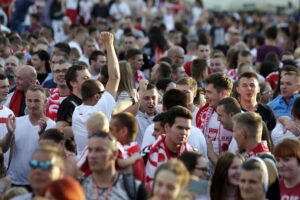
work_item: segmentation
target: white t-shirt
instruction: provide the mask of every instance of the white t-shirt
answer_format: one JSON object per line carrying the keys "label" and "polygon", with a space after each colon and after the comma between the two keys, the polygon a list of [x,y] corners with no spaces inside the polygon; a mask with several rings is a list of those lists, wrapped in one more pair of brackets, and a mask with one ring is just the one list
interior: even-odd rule
{"label": "white t-shirt", "polygon": [[[201,130],[196,127],[192,126],[191,125],[190,134],[187,139],[188,144],[189,144],[195,148],[196,148],[198,152],[202,153],[207,159],[207,146],[206,141],[203,134]],[[144,134],[142,145],[141,144],[142,149],[151,144],[155,141],[155,139],[152,135],[152,134],[154,130],[154,123],[152,123],[152,124],[148,126]]]}
{"label": "white t-shirt", "polygon": [[275,127],[272,132],[271,137],[274,145],[276,145],[282,141],[283,140],[287,138],[293,138],[297,139],[300,137],[298,137],[290,131],[285,131],[285,130],[284,126],[280,123],[277,123]]}
{"label": "white t-shirt", "polygon": [[116,104],[114,97],[109,93],[108,92],[104,92],[102,96],[96,105],[92,106],[81,104],[82,105],[76,107],[73,113],[72,120],[72,130],[74,135],[74,139],[76,144],[77,154],[79,157],[84,149],[84,148],[88,143],[88,133],[86,127],[86,122],[92,113],[99,112],[101,112],[110,120],[112,112]]}
{"label": "white t-shirt", "polygon": [[76,48],[78,51],[80,55],[80,59],[82,59],[83,53],[82,48],[81,50],[80,44],[74,41],[71,41],[67,44],[69,44],[70,48]]}
{"label": "white t-shirt", "polygon": [[193,118],[192,121],[192,126],[195,126],[196,128],[196,117],[199,110],[199,107],[195,106],[194,111],[192,113]]}
{"label": "white t-shirt", "polygon": [[[16,122],[15,139],[15,143],[13,151],[13,155],[7,176],[13,184],[21,185],[25,185],[29,184],[28,179],[29,166],[29,162],[32,157],[32,155],[39,145],[39,137],[38,132],[40,127],[38,125],[34,125],[30,122],[28,114],[24,116],[16,118]],[[48,118],[46,130],[52,128],[56,128],[56,125],[54,121]]]}
{"label": "white t-shirt", "polygon": [[66,8],[69,9],[76,10],[77,9],[78,1],[79,0],[67,0],[66,3]]}
{"label": "white t-shirt", "polygon": [[136,117],[138,124],[139,129],[136,139],[137,142],[140,146],[142,143],[144,134],[146,129],[149,125],[153,123],[153,120],[154,116],[150,116],[146,113],[143,113],[140,111],[139,110],[136,116]]}
{"label": "white t-shirt", "polygon": [[131,15],[131,11],[129,7],[126,2],[123,2],[119,3],[113,3],[110,8],[109,13],[111,16],[118,20],[121,20],[125,18],[123,17],[129,16]]}
{"label": "white t-shirt", "polygon": [[[6,123],[7,119],[10,114],[14,115],[13,111],[10,110],[10,109],[3,105],[1,109],[0,107],[0,139],[4,138],[7,133]],[[9,155],[9,149],[4,155],[4,162],[6,167],[7,167]]]}

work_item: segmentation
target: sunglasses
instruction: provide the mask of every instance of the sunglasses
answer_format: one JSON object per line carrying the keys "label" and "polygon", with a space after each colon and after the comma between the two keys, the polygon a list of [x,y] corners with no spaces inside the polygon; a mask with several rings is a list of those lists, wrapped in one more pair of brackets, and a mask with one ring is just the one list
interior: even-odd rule
{"label": "sunglasses", "polygon": [[50,161],[42,161],[32,160],[29,162],[29,166],[34,169],[39,168],[43,170],[47,170],[51,168],[53,165]]}

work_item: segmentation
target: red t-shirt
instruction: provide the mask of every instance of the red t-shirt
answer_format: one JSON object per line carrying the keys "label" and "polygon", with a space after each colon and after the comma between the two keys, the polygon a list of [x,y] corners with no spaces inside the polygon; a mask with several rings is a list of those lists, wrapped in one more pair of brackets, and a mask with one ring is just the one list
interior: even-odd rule
{"label": "red t-shirt", "polygon": [[280,194],[280,199],[283,200],[300,200],[300,183],[294,187],[292,188],[286,188],[284,184],[284,180],[282,179],[279,180]]}

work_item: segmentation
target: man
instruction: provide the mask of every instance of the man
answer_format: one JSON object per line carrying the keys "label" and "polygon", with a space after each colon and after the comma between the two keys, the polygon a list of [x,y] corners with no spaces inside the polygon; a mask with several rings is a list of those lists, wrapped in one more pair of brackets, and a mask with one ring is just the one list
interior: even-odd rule
{"label": "man", "polygon": [[116,105],[115,99],[120,79],[120,74],[118,62],[116,54],[114,49],[113,42],[113,35],[108,32],[102,32],[100,36],[107,50],[108,66],[109,79],[105,87],[97,80],[88,80],[83,83],[81,91],[82,98],[83,104],[75,108],[72,118],[72,129],[74,134],[74,138],[76,143],[77,153],[80,156],[84,148],[87,144],[87,132],[85,123],[89,117],[92,113],[100,111],[105,114],[108,119],[110,120],[113,109]]}
{"label": "man", "polygon": [[191,75],[197,82],[198,87],[204,88],[205,87],[203,82],[208,75],[208,68],[207,61],[203,59],[196,59],[192,61],[191,66]]}
{"label": "man", "polygon": [[[227,75],[230,76],[233,80],[237,80],[239,74],[238,71],[241,66],[241,65],[245,65],[250,66],[253,70],[254,73],[255,71],[255,70],[252,65],[253,61],[253,58],[251,52],[247,51],[248,50],[243,50],[238,53],[238,57],[237,64],[238,67],[234,69],[228,69]],[[259,78],[261,78],[260,76]]]}
{"label": "man", "polygon": [[17,117],[14,122],[14,118],[8,120],[8,135],[15,137],[6,138],[5,144],[9,144],[13,144],[10,149],[12,155],[9,167],[7,174],[7,177],[11,180],[12,184],[22,186],[28,186],[28,173],[29,169],[28,162],[30,161],[32,154],[38,146],[39,136],[45,129],[54,128],[55,126],[55,122],[45,116],[44,112],[46,101],[46,97],[43,87],[33,85],[26,92],[26,104],[28,115]]}
{"label": "man", "polygon": [[41,196],[44,188],[46,187],[46,185],[53,181],[64,177],[65,173],[65,169],[64,164],[63,157],[61,153],[57,148],[49,146],[42,146],[35,150],[32,156],[30,156],[31,160],[26,163],[26,168],[30,166],[29,174],[29,178],[30,186],[32,189],[32,193],[29,193],[15,197],[13,200],[31,200],[35,196]]}
{"label": "man", "polygon": [[126,53],[126,59],[129,63],[131,66],[133,74],[134,85],[136,89],[138,86],[140,81],[144,79],[146,79],[144,73],[141,71],[140,70],[144,64],[143,59],[143,55],[141,51],[137,49],[129,49]]}
{"label": "man", "polygon": [[[218,114],[218,116],[217,120],[221,123],[224,128],[224,129],[232,131],[233,129],[233,118],[235,114],[240,113],[241,113],[241,109],[240,105],[237,100],[231,97],[227,97],[221,100],[220,100],[217,106],[216,111]],[[214,166],[217,162],[218,156],[213,150],[212,146],[210,144],[212,143],[208,143],[208,155],[209,159],[213,162]],[[227,138],[227,140],[231,140],[228,147],[228,151],[234,152],[238,151],[238,148],[235,140],[232,136],[229,138]]]}
{"label": "man", "polygon": [[[208,43],[209,42],[205,40],[198,42],[198,57],[199,59],[203,59],[207,61],[207,64],[209,67],[210,63],[210,47]],[[187,62],[184,66],[186,73],[187,74],[190,76],[191,76],[191,66],[190,68],[191,62]]]}
{"label": "man", "polygon": [[86,66],[82,65],[72,65],[67,71],[65,77],[66,83],[71,93],[72,94],[65,99],[64,99],[58,109],[57,116],[57,129],[60,129],[64,134],[66,139],[73,137],[72,127],[72,117],[75,107],[81,104],[82,104],[81,89],[82,85],[84,81],[90,79],[90,74]]}
{"label": "man", "polygon": [[[139,104],[138,111],[136,114],[136,118],[138,123],[139,129],[139,131],[136,140],[139,145],[143,144],[142,143],[143,138],[145,129],[151,124],[154,117],[157,113],[158,97],[158,93],[157,89],[154,85],[150,84],[149,83],[146,87],[144,92],[140,98],[140,102],[136,103]],[[144,90],[141,87],[140,90]]]}
{"label": "man", "polygon": [[129,16],[131,15],[131,11],[127,3],[122,0],[117,0],[112,3],[109,10],[109,15],[116,20],[121,21],[125,20],[124,19],[124,17]]}
{"label": "man", "polygon": [[141,183],[133,178],[131,175],[122,174],[117,172],[116,167],[116,160],[118,151],[115,138],[108,133],[102,132],[97,132],[90,135],[88,141],[88,160],[89,166],[92,172],[90,176],[83,180],[82,185],[86,195],[87,200],[97,199],[101,195],[105,194],[107,199],[147,199],[147,193]]}
{"label": "man", "polygon": [[[68,54],[62,51],[56,51],[52,54],[50,66],[51,68],[52,74],[53,76],[53,69],[54,65],[59,63],[60,62],[67,62],[68,60]],[[57,84],[54,82],[53,77],[52,75],[49,79],[45,80],[42,86],[45,88],[50,88],[48,89],[55,88],[57,87]]]}
{"label": "man", "polygon": [[221,73],[225,73],[227,72],[226,65],[227,65],[226,63],[226,59],[224,55],[221,51],[215,51],[217,52],[213,52],[212,57],[211,55],[210,68],[212,73],[221,72]]}
{"label": "man", "polygon": [[160,62],[153,66],[151,74],[151,83],[155,85],[156,85],[159,80],[163,78],[170,78],[172,71],[172,69],[170,65],[166,62],[160,61],[162,62]]}
{"label": "man", "polygon": [[83,54],[81,58],[80,57],[79,61],[82,61],[89,65],[89,59],[92,53],[92,52],[96,50],[96,43],[95,39],[89,36],[90,37],[86,37],[83,43]]}
{"label": "man", "polygon": [[246,153],[245,157],[248,159],[252,157],[264,154],[270,154],[270,152],[268,148],[262,141],[263,122],[262,119],[259,114],[252,112],[247,112],[243,113],[240,113],[234,116],[233,121],[234,121],[233,126],[234,137],[237,143],[238,147],[241,152],[245,151]]}
{"label": "man", "polygon": [[[291,132],[290,130],[286,130],[284,126],[280,123],[277,123],[271,134],[272,140],[274,145],[276,145],[286,138],[297,138],[300,136],[295,133]],[[292,118],[291,120],[295,123],[299,125],[300,123],[300,97],[298,97],[294,102],[291,110],[291,114]]]}
{"label": "man", "polygon": [[196,126],[196,116],[198,112],[199,108],[195,106],[193,101],[196,96],[197,92],[197,83],[193,78],[189,77],[185,77],[177,81],[176,86],[176,88],[182,90],[187,96],[188,103],[187,107],[192,113],[193,118],[192,123],[193,126]]}
{"label": "man", "polygon": [[172,64],[171,66],[172,68],[171,79],[175,81],[175,82],[182,78],[187,76],[186,74],[183,66],[178,64]]}
{"label": "man", "polygon": [[41,146],[51,146],[57,148],[64,157],[63,159],[65,168],[65,173],[66,175],[74,178],[78,178],[80,176],[80,172],[76,165],[77,161],[77,160],[74,153],[70,152],[65,149],[65,141],[64,134],[60,131],[57,129],[49,129],[47,130],[41,134],[40,138],[39,143]]}
{"label": "man", "polygon": [[123,34],[122,41],[122,47],[123,47],[121,51],[119,52],[118,56],[119,60],[125,60],[125,56],[126,52],[130,49],[138,47],[136,45],[136,40],[135,36],[131,33],[126,33],[128,34]]}
{"label": "man", "polygon": [[58,109],[61,103],[64,99],[70,95],[70,91],[68,87],[67,86],[65,79],[65,75],[67,71],[71,66],[72,65],[64,60],[61,60],[61,61],[54,65],[52,69],[52,70],[54,77],[54,81],[57,85],[57,87],[50,90],[50,95],[48,99],[46,111],[46,116],[52,119],[52,120],[56,120],[57,119],[57,115]]}
{"label": "man", "polygon": [[183,64],[184,60],[184,49],[182,47],[178,46],[175,46],[171,47],[171,48],[167,50],[167,57],[169,57],[175,65],[176,64],[181,64],[179,65]]}
{"label": "man", "polygon": [[[9,90],[9,85],[8,80],[6,76],[0,73],[0,139],[4,138],[7,132],[6,123],[7,120],[10,115],[13,116],[13,112],[8,108],[4,105],[1,103],[7,99],[7,97]],[[8,164],[8,157],[9,153],[7,152],[8,153],[4,154],[5,162],[6,168]],[[2,145],[1,146],[2,148]]]}
{"label": "man", "polygon": [[266,165],[263,160],[262,160],[258,158],[254,158],[256,159],[251,159],[244,162],[241,167],[240,178],[239,188],[241,196],[244,200],[264,200],[266,199],[266,195],[268,188],[268,170]]}
{"label": "man", "polygon": [[4,72],[7,77],[9,81],[10,87],[10,92],[11,92],[15,89],[15,85],[14,78],[17,70],[21,64],[20,60],[15,56],[10,56],[5,60],[4,71]]}
{"label": "man", "polygon": [[220,100],[221,100],[229,96],[232,88],[232,84],[230,80],[225,73],[215,73],[208,76],[205,80],[205,92],[206,104],[200,108],[196,116],[196,126],[201,129],[205,137],[207,142],[212,142],[214,152],[218,155],[228,150],[228,146],[231,140],[232,136],[232,131],[225,129],[221,123],[217,119],[218,116],[215,110]]}
{"label": "man", "polygon": [[194,148],[187,143],[186,141],[190,131],[192,117],[191,112],[187,109],[181,106],[176,106],[167,111],[164,121],[165,124],[164,127],[166,134],[159,136],[157,140],[151,145],[146,166],[146,180],[151,186],[153,181],[155,171],[159,165],[168,161],[174,159],[178,158],[183,152],[188,151],[194,151]]}
{"label": "man", "polygon": [[257,97],[259,93],[260,89],[259,84],[259,79],[255,72],[245,72],[238,76],[236,91],[239,95],[239,100],[241,107],[244,112],[248,111],[255,112],[261,115],[262,118],[268,128],[268,130],[272,131],[276,124],[276,121],[273,110],[268,106],[257,102]]}
{"label": "man", "polygon": [[78,51],[80,55],[80,59],[82,59],[83,55],[83,52],[81,47],[83,44],[85,40],[85,39],[88,35],[88,34],[87,30],[83,27],[78,27],[76,31],[76,35],[74,39],[68,43],[71,48],[76,48]]}
{"label": "man", "polygon": [[166,112],[161,112],[163,113],[160,113],[153,118],[154,128],[152,135],[155,139],[156,140],[160,135],[165,134],[164,125],[164,121],[163,123],[165,116]]}
{"label": "man", "polygon": [[10,96],[5,103],[14,113],[15,116],[24,116],[25,114],[25,94],[28,88],[36,84],[37,77],[37,73],[33,67],[28,65],[24,65],[17,69],[15,77],[15,81],[16,89],[13,93],[10,94]]}
{"label": "man", "polygon": [[[166,92],[163,98],[163,111],[167,111],[176,106],[181,106],[187,108],[188,102],[188,98],[186,94],[181,90],[177,89],[171,89]],[[191,126],[190,134],[189,135],[187,139],[187,142],[194,147],[201,153],[207,157],[207,147],[205,139],[203,134],[201,130],[193,126]],[[142,149],[153,144],[155,141],[155,136],[153,136],[154,129],[154,125],[152,122],[147,128],[144,134],[142,142]]]}
{"label": "man", "polygon": [[257,49],[256,67],[256,71],[259,72],[261,63],[264,61],[266,55],[270,52],[274,52],[277,54],[278,58],[281,58],[281,54],[283,53],[283,49],[276,45],[276,40],[278,32],[276,25],[270,25],[265,31],[265,38],[266,36],[265,44]]}
{"label": "man", "polygon": [[300,90],[300,76],[299,71],[295,72],[287,72],[281,77],[280,84],[280,89],[281,95],[279,95],[274,99],[270,102],[268,104],[273,110],[275,114],[276,118],[278,118],[282,116],[286,116],[291,117],[290,112],[293,104],[296,98],[300,96],[300,94],[298,94]]}
{"label": "man", "polygon": [[103,66],[107,64],[107,60],[106,55],[101,51],[97,51],[97,50],[92,52],[89,58],[89,66],[90,64],[89,70],[91,74],[91,79],[98,80],[98,79],[100,76],[101,68],[102,70]]}

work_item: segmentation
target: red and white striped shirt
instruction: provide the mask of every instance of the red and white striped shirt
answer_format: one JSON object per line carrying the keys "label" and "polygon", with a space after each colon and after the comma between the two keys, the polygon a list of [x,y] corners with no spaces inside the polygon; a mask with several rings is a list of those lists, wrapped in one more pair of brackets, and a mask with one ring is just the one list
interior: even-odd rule
{"label": "red and white striped shirt", "polygon": [[57,119],[57,115],[58,109],[61,103],[64,99],[70,95],[70,94],[64,96],[60,95],[59,90],[58,88],[52,88],[50,91],[50,95],[48,99],[46,110],[46,115],[47,117],[53,119],[51,120],[55,120]]}
{"label": "red and white striped shirt", "polygon": [[183,152],[188,151],[195,151],[194,147],[193,147],[186,142],[183,143],[180,147],[177,153],[177,155],[170,153],[167,147],[165,142],[166,136],[165,134],[159,136],[155,142],[151,145],[150,151],[148,156],[148,160],[146,166],[146,181],[151,187],[153,182],[155,172],[158,166],[170,160],[178,158]]}

